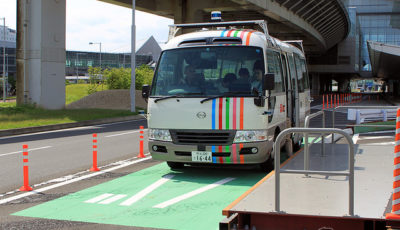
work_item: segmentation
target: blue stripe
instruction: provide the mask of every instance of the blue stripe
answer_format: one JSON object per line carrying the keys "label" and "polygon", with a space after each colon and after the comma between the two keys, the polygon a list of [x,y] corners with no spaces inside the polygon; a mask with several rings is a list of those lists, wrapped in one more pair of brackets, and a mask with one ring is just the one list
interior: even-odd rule
{"label": "blue stripe", "polygon": [[217,163],[216,157],[213,157],[213,163]]}
{"label": "blue stripe", "polygon": [[215,122],[216,123],[215,119],[216,105],[216,99],[213,99],[212,104],[212,129],[215,130],[215,124],[216,126]]}
{"label": "blue stripe", "polygon": [[222,30],[221,37],[224,37],[224,33],[228,30],[224,30],[223,32]]}
{"label": "blue stripe", "polygon": [[212,146],[212,151],[213,153],[216,152],[216,147],[214,146]]}

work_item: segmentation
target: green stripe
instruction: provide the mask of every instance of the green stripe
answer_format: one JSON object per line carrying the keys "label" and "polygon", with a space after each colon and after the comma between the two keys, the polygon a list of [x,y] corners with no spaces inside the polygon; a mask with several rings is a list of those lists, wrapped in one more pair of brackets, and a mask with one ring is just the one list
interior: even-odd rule
{"label": "green stripe", "polygon": [[240,29],[241,30],[236,30],[233,37],[237,37],[238,33],[242,30]]}
{"label": "green stripe", "polygon": [[229,117],[229,112],[230,114],[229,108],[230,98],[226,98],[226,127],[227,131],[229,128],[229,122],[230,124]]}
{"label": "green stripe", "polygon": [[[226,163],[231,163],[231,159],[232,158],[228,157],[225,159]],[[225,150],[226,152],[230,152],[230,146],[225,146]]]}

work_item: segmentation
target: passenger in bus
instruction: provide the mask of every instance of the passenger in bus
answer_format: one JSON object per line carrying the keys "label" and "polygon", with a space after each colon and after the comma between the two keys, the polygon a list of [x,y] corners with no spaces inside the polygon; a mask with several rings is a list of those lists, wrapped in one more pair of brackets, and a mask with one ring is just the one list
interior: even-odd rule
{"label": "passenger in bus", "polygon": [[239,78],[237,80],[238,83],[249,83],[250,78],[250,74],[247,68],[241,68],[239,71]]}
{"label": "passenger in bus", "polygon": [[262,79],[264,71],[264,66],[262,62],[262,61],[259,60],[255,62],[253,68],[253,80],[251,84],[251,90],[257,90],[258,93],[261,93],[262,91]]}
{"label": "passenger in bus", "polygon": [[223,93],[231,91],[231,86],[234,81],[236,81],[236,75],[232,73],[227,73],[224,77],[221,82],[220,92]]}

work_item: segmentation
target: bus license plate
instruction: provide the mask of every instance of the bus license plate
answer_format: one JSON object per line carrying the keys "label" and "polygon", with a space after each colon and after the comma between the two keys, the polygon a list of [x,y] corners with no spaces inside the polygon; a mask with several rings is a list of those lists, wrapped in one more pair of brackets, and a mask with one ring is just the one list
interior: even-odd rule
{"label": "bus license plate", "polygon": [[212,162],[212,152],[198,151],[192,151],[192,161],[195,162]]}

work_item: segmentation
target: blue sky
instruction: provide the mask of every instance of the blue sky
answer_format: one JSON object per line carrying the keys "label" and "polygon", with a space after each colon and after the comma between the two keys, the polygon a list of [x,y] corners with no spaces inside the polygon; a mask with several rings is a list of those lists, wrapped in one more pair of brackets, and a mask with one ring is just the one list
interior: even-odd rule
{"label": "blue sky", "polygon": [[[89,46],[89,42],[102,42],[102,52],[130,52],[131,20],[131,9],[113,5],[95,0],[66,0],[67,4],[66,39],[66,46],[67,50],[93,51],[98,51],[100,46],[96,45]],[[152,35],[153,35],[158,42],[165,42],[168,37],[168,25],[173,24],[173,20],[158,16],[138,11],[136,11],[136,36],[137,44],[141,43]],[[11,28],[16,29],[16,0],[0,0],[0,18],[6,17],[6,25]]]}

